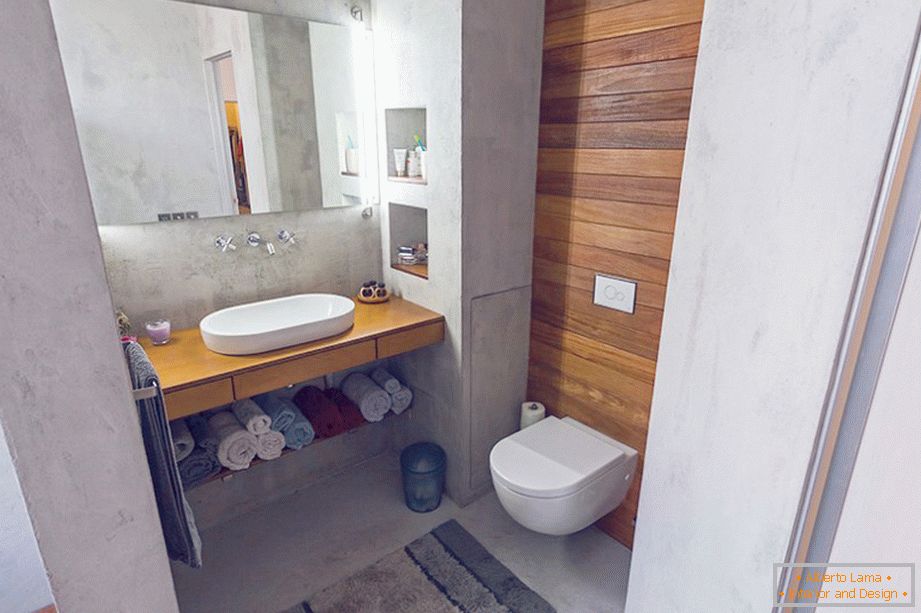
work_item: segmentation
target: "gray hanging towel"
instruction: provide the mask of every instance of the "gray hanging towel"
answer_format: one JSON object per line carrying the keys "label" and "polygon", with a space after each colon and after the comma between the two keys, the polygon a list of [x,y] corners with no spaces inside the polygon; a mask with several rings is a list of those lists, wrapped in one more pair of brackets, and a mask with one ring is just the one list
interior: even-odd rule
{"label": "gray hanging towel", "polygon": [[167,551],[170,558],[196,568],[201,568],[201,541],[192,511],[184,495],[165,409],[164,401],[157,374],[143,348],[137,342],[124,342],[123,347],[128,365],[133,389],[139,389],[155,386],[157,391],[156,396],[136,401],[142,434]]}

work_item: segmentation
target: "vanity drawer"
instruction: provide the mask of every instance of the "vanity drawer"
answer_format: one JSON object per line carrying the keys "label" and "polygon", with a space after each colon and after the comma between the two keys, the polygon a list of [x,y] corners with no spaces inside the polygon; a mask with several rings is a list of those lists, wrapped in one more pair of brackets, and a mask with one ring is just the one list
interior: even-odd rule
{"label": "vanity drawer", "polygon": [[382,359],[400,354],[443,341],[445,334],[444,322],[436,322],[389,335],[383,336],[377,339],[377,358]]}
{"label": "vanity drawer", "polygon": [[172,420],[191,415],[212,408],[234,402],[234,389],[230,377],[220,380],[202,384],[180,390],[165,393],[164,396],[168,418]]}
{"label": "vanity drawer", "polygon": [[318,353],[249,371],[233,376],[233,382],[236,398],[241,399],[251,397],[258,394],[278,389],[282,387],[373,361],[376,356],[375,341],[371,340],[324,351]]}

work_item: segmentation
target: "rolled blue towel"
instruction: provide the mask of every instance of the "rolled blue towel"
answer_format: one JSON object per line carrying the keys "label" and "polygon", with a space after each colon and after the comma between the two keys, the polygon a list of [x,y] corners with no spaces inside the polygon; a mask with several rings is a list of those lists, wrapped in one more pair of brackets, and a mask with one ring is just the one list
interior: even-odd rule
{"label": "rolled blue towel", "polygon": [[271,429],[278,432],[284,431],[295,421],[296,417],[300,412],[294,403],[287,399],[283,398],[271,393],[255,396],[254,400],[271,419]]}
{"label": "rolled blue towel", "polygon": [[307,418],[298,410],[296,410],[295,418],[291,424],[281,432],[285,439],[286,447],[293,449],[299,449],[311,443],[315,436],[314,428]]}
{"label": "rolled blue towel", "polygon": [[218,461],[216,454],[202,447],[196,447],[187,457],[178,463],[178,469],[182,483],[185,488],[190,488],[219,473],[221,469],[221,465]]}
{"label": "rolled blue towel", "polygon": [[186,423],[194,439],[197,446],[212,452],[216,454],[219,444],[219,440],[210,429],[206,418],[201,414],[196,414],[186,418]]}
{"label": "rolled blue towel", "polygon": [[187,425],[184,420],[180,419],[169,423],[170,432],[174,450],[175,459],[178,462],[186,458],[192,451],[195,447],[195,441]]}

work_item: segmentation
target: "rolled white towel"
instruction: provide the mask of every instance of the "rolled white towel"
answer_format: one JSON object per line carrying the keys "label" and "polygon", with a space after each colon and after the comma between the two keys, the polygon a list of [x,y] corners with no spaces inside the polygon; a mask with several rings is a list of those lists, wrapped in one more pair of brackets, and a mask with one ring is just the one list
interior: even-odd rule
{"label": "rolled white towel", "polygon": [[399,390],[391,395],[392,399],[392,409],[395,414],[399,415],[411,405],[413,398],[413,394],[410,388],[402,385]]}
{"label": "rolled white towel", "polygon": [[271,417],[267,415],[257,403],[251,399],[246,399],[235,402],[230,409],[242,425],[253,435],[259,435],[269,432],[272,422]]}
{"label": "rolled white towel", "polygon": [[232,470],[242,470],[248,468],[256,455],[258,447],[256,436],[246,430],[232,413],[225,411],[221,411],[212,416],[208,423],[210,429],[219,440],[217,454],[218,460],[222,466]]}
{"label": "rolled white towel", "polygon": [[371,373],[371,379],[390,394],[394,394],[398,392],[402,386],[399,380],[386,370],[380,367],[376,367]]}
{"label": "rolled white towel", "polygon": [[257,442],[257,456],[263,460],[272,460],[280,457],[284,448],[286,443],[284,434],[273,430],[256,436]]}
{"label": "rolled white towel", "polygon": [[195,447],[195,441],[187,425],[184,420],[180,419],[169,423],[175,458],[176,462],[180,462],[190,455]]}
{"label": "rolled white towel", "polygon": [[342,382],[341,387],[343,393],[358,406],[364,418],[371,423],[381,421],[392,406],[391,396],[366,375],[359,373],[352,373]]}

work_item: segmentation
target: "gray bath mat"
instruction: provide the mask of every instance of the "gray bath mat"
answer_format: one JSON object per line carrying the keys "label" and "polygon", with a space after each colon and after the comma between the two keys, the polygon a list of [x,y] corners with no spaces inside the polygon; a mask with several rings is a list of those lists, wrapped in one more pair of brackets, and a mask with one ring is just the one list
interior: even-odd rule
{"label": "gray bath mat", "polygon": [[311,597],[305,602],[283,613],[467,613],[554,613],[555,609],[541,597],[529,588],[495,558],[471,535],[456,522],[452,520],[368,567]]}

